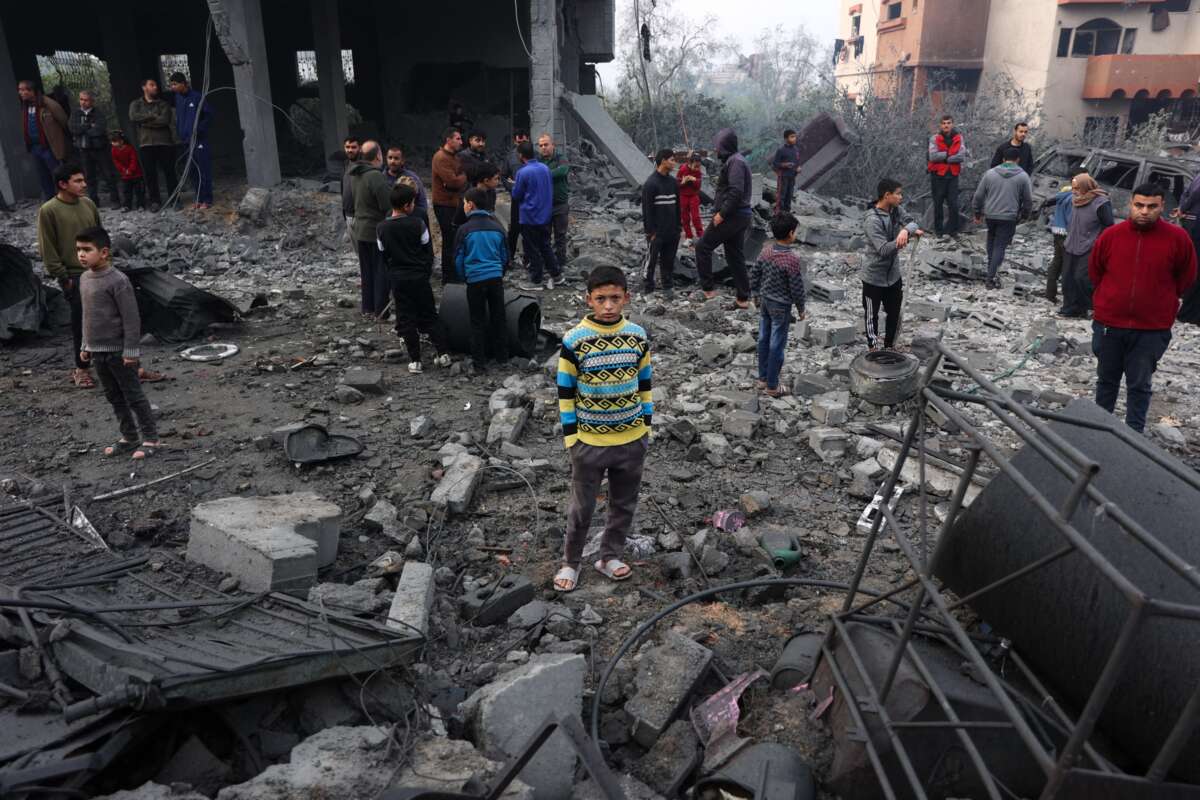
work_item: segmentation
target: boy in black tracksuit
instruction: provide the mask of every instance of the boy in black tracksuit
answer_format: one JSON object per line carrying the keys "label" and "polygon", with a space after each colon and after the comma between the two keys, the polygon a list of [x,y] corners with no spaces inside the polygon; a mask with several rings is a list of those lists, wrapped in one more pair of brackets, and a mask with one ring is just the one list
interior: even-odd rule
{"label": "boy in black tracksuit", "polygon": [[427,225],[415,212],[416,190],[410,185],[398,181],[390,192],[392,215],[377,225],[377,243],[391,283],[396,321],[396,333],[404,339],[410,360],[409,373],[422,373],[420,334],[424,333],[432,340],[437,354],[433,362],[440,366],[449,366],[451,361],[430,283],[433,264],[432,240]]}
{"label": "boy in black tracksuit", "polygon": [[655,291],[655,262],[661,263],[662,286],[667,296],[671,297],[673,293],[673,269],[681,233],[679,186],[673,174],[677,166],[672,149],[661,149],[656,155],[656,172],[648,178],[642,189],[642,205],[644,228],[649,247],[643,279],[643,289],[647,294]]}

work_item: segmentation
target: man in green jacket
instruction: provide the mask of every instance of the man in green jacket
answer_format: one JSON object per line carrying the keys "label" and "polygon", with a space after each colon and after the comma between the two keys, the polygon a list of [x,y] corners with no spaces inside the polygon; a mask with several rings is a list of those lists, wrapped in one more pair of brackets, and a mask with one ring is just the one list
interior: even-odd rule
{"label": "man in green jacket", "polygon": [[354,212],[351,231],[356,243],[360,266],[361,288],[361,310],[364,315],[380,316],[388,305],[389,285],[386,269],[382,262],[376,228],[391,213],[390,188],[382,170],[384,159],[382,149],[377,141],[369,140],[362,144],[358,161],[354,162],[349,171],[354,200]]}
{"label": "man in green jacket", "polygon": [[57,189],[55,196],[40,206],[37,219],[37,239],[38,247],[47,276],[56,278],[68,302],[70,310],[75,368],[72,378],[77,387],[92,388],[96,385],[90,373],[89,364],[81,359],[82,339],[82,310],[79,287],[79,277],[84,271],[78,259],[75,247],[76,236],[82,231],[101,224],[98,208],[87,195],[87,183],[84,171],[79,165],[67,162],[58,166],[52,175]]}
{"label": "man in green jacket", "polygon": [[553,183],[553,206],[551,222],[553,233],[555,252],[560,270],[567,261],[567,247],[569,212],[569,192],[568,181],[569,165],[565,158],[557,154],[553,138],[544,132],[538,139],[539,160],[547,165],[550,170]]}
{"label": "man in green jacket", "polygon": [[174,107],[159,96],[159,89],[156,79],[147,79],[142,82],[142,96],[132,101],[129,108],[129,119],[137,128],[136,142],[140,152],[140,158],[150,202],[150,210],[155,213],[161,208],[162,200],[159,190],[157,173],[161,171],[165,180],[168,197],[175,193],[177,182],[175,170]]}

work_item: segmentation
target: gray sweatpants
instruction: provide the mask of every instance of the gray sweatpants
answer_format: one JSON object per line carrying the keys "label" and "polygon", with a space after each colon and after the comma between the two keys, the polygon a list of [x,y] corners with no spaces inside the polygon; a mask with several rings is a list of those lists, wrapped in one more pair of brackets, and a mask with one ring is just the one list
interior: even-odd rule
{"label": "gray sweatpants", "polygon": [[644,463],[649,444],[648,435],[630,443],[612,446],[596,446],[578,442],[569,449],[572,466],[572,489],[564,545],[564,563],[578,569],[581,560],[602,480],[607,472],[609,484],[609,508],[599,558],[605,561],[621,557],[637,505]]}

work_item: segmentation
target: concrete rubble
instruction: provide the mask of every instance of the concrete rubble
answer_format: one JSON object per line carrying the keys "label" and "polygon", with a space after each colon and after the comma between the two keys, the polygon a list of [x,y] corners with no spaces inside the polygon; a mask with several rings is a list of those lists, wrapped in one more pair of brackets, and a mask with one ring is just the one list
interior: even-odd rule
{"label": "concrete rubble", "polygon": [[[552,713],[589,718],[593,692],[599,695],[604,756],[628,798],[668,797],[695,777],[692,708],[735,676],[772,664],[790,633],[820,627],[843,596],[807,588],[731,594],[681,610],[619,660],[602,691],[597,683],[620,643],[641,623],[679,598],[712,585],[782,574],[846,582],[866,534],[855,525],[894,465],[915,405],[873,406],[850,393],[850,360],[864,349],[858,281],[862,204],[803,191],[795,198],[810,292],[806,321],[792,327],[781,382],[792,394],[773,399],[755,391],[757,314],[729,311],[727,296],[706,302],[696,289],[694,252],[681,249],[675,300],[635,292],[628,314],[649,331],[654,349],[655,423],[641,500],[626,552],[635,576],[621,585],[605,581],[585,558],[579,590],[560,596],[549,585],[561,556],[571,462],[562,442],[553,377],[558,351],[551,335],[531,362],[468,373],[461,361],[414,376],[392,330],[358,315],[357,261],[345,238],[336,195],[290,180],[267,196],[239,192],[227,218],[107,214],[105,222],[135,245],[130,264],[159,265],[248,311],[241,326],[210,329],[209,338],[238,342],[238,356],[207,364],[180,361],[169,344],[145,341],[145,362],[175,379],[147,387],[171,447],[132,476],[128,464],[98,455],[113,437],[102,398],[62,390],[63,337],[0,350],[0,387],[22,400],[6,424],[11,446],[0,460],[0,495],[60,495],[63,482],[114,553],[147,558],[164,577],[184,573],[239,599],[277,591],[389,635],[421,633],[424,646],[404,667],[322,675],[345,682],[260,693],[218,706],[228,727],[182,711],[179,736],[145,751],[146,768],[94,787],[119,800],[164,800],[365,797],[398,787],[460,791],[470,778],[490,780]],[[922,242],[902,254],[906,296],[900,341],[916,352],[940,340],[966,356],[1013,397],[1036,408],[1058,409],[1095,388],[1089,322],[1050,319],[1055,307],[1038,295],[1053,248],[1043,224],[1021,225],[995,292],[982,289],[982,233]],[[540,293],[543,329],[561,336],[583,313],[578,294],[587,270],[604,263],[636,271],[646,248],[628,153],[604,153],[587,140],[573,148],[571,243],[565,290]],[[1182,324],[1160,366],[1148,432],[1181,459],[1196,466],[1200,401],[1193,389],[1200,362],[1200,331]],[[755,686],[744,694],[739,736],[792,746],[822,775],[831,759],[828,735],[800,699]],[[515,799],[603,797],[558,732],[502,796]],[[930,414],[924,482],[935,518],[942,519],[969,449],[949,420]],[[311,422],[361,438],[365,451],[344,461],[297,468],[281,452],[286,432]],[[0,682],[49,696],[45,662],[6,613],[0,626]],[[887,531],[867,585],[890,590],[908,569]],[[108,504],[83,501],[202,461],[217,462],[188,476]],[[33,252],[33,208],[0,218],[0,238]],[[916,525],[919,465],[910,458],[899,475],[907,491],[895,509],[904,527]],[[765,550],[786,535],[797,541],[799,564],[776,568]],[[161,611],[154,624],[181,625],[203,612],[192,608]],[[748,519],[739,531],[719,529],[713,513],[736,510]],[[596,546],[609,499],[602,486],[589,543]],[[961,389],[963,373],[944,365],[935,379]],[[1017,436],[984,419],[1007,448],[1018,447]],[[770,205],[755,202],[759,235]],[[0,715],[18,705],[0,698]]]}

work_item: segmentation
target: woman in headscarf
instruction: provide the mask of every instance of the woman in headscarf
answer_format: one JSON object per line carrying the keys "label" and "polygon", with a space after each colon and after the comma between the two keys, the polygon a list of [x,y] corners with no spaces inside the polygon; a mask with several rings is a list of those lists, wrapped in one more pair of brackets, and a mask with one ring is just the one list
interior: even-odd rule
{"label": "woman in headscarf", "polygon": [[1060,316],[1085,319],[1092,307],[1092,288],[1088,273],[1089,257],[1096,240],[1104,229],[1115,223],[1111,203],[1106,191],[1087,173],[1081,173],[1072,179],[1073,209],[1064,246],[1063,289],[1064,306],[1058,312]]}

